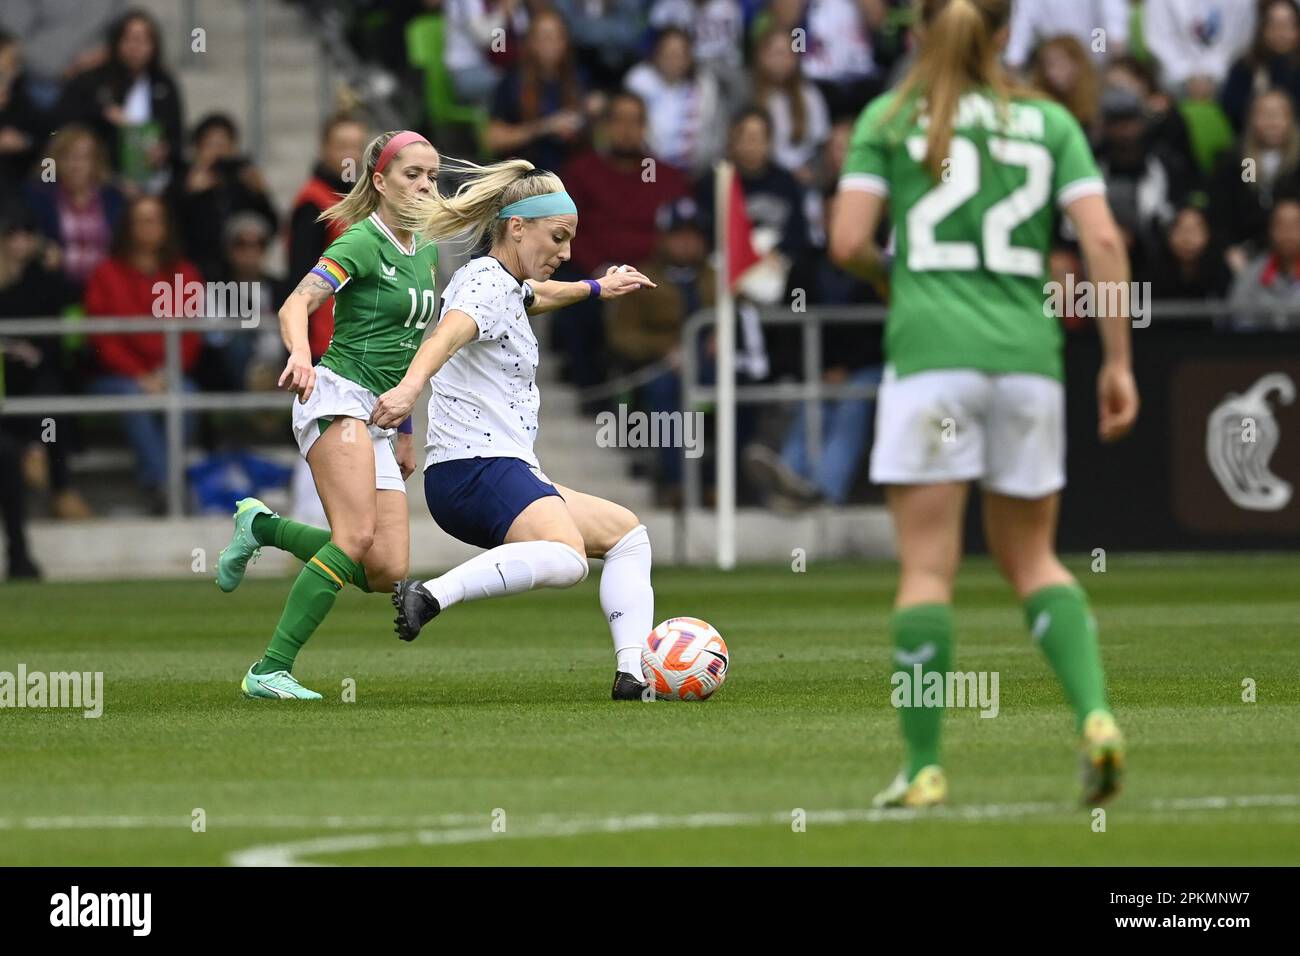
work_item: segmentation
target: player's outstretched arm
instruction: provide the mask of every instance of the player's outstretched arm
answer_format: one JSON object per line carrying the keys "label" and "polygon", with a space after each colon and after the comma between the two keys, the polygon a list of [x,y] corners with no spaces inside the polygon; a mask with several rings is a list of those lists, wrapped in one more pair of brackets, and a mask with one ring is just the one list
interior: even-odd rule
{"label": "player's outstretched arm", "polygon": [[279,387],[287,387],[298,395],[301,402],[306,403],[314,388],[315,372],[312,362],[308,333],[309,316],[332,295],[333,289],[325,280],[309,272],[288,297],[278,313],[283,341],[289,353],[287,364],[277,383]]}
{"label": "player's outstretched arm", "polygon": [[[1133,428],[1139,408],[1139,397],[1132,371],[1130,333],[1130,317],[1125,296],[1119,299],[1125,306],[1121,314],[1099,317],[1096,321],[1103,345],[1103,362],[1098,378],[1099,436],[1102,441],[1112,441],[1122,437]],[[1077,231],[1089,279],[1095,284],[1118,283],[1127,289],[1131,276],[1126,246],[1105,197],[1099,194],[1081,196],[1064,209]]]}
{"label": "player's outstretched arm", "polygon": [[370,423],[382,428],[395,427],[406,419],[428,380],[432,378],[457,351],[478,337],[480,328],[468,314],[456,309],[450,309],[442,317],[432,334],[422,343],[403,378],[398,384],[380,396],[372,411]]}
{"label": "player's outstretched arm", "polygon": [[[548,280],[529,284],[534,293],[534,301],[527,311],[529,315],[535,315],[564,307],[591,297],[591,288],[585,281],[571,282]],[[629,265],[611,267],[598,282],[600,289],[599,299],[605,300],[617,298],[643,288],[653,288],[657,285]]]}

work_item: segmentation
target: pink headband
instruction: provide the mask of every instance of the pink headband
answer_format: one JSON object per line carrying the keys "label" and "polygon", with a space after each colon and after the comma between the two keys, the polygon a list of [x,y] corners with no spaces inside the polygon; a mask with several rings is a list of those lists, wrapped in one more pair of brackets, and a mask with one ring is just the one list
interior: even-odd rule
{"label": "pink headband", "polygon": [[388,164],[397,153],[407,145],[418,142],[430,145],[425,137],[417,132],[407,130],[397,134],[386,144],[381,152],[376,164],[375,171],[382,174]]}

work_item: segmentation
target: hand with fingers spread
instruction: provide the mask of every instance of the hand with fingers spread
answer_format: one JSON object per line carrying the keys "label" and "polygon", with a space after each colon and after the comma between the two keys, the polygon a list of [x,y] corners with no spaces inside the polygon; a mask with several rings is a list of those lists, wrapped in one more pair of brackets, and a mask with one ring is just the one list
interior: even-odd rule
{"label": "hand with fingers spread", "polygon": [[277,387],[286,388],[298,395],[300,403],[305,404],[314,390],[316,375],[309,351],[303,349],[292,352],[277,383]]}

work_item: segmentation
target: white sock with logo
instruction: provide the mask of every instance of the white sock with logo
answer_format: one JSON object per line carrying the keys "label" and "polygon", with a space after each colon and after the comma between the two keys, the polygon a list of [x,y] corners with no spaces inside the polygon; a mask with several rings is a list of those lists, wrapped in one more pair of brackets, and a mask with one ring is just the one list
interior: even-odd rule
{"label": "white sock with logo", "polygon": [[641,663],[641,653],[654,623],[654,595],[651,583],[651,547],[644,525],[638,525],[606,553],[600,579],[600,601],[614,642],[618,670],[644,680]]}
{"label": "white sock with logo", "polygon": [[586,579],[588,571],[587,560],[569,545],[551,541],[531,541],[505,544],[489,550],[461,564],[438,577],[424,582],[424,586],[437,600],[441,608],[446,609],[454,604],[519,593],[542,587],[568,588]]}

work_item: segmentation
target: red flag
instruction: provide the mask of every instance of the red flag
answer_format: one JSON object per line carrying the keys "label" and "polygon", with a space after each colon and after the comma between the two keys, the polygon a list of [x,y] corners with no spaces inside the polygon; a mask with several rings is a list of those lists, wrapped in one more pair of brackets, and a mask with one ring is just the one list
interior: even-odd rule
{"label": "red flag", "polygon": [[739,178],[733,167],[730,171],[730,185],[726,209],[726,223],[728,244],[727,255],[727,273],[729,288],[734,290],[743,273],[758,262],[761,258],[752,245],[751,231],[752,225],[747,212],[744,195]]}

